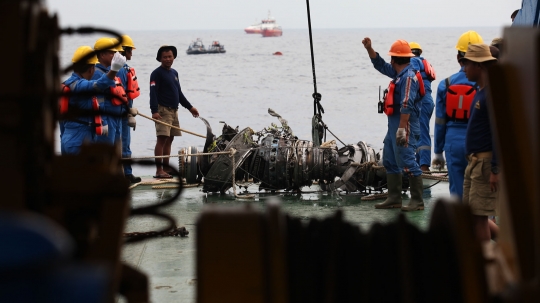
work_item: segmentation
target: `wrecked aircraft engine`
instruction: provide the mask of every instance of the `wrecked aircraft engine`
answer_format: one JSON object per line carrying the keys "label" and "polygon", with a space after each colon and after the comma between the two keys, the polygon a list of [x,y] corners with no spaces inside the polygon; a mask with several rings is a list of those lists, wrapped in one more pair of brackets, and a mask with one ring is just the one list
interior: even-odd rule
{"label": "wrecked aircraft engine", "polygon": [[[368,168],[379,163],[380,155],[371,147],[363,141],[338,149],[334,143],[326,143],[319,147],[314,147],[312,141],[300,140],[294,136],[286,120],[269,108],[269,114],[278,118],[282,125],[281,128],[275,124],[259,132],[255,132],[249,127],[240,131],[224,124],[222,135],[216,139],[207,121],[201,118],[207,126],[207,140],[202,153],[230,151],[233,147],[236,151],[235,156],[235,181],[243,183],[247,182],[260,184],[259,189],[270,190],[297,190],[305,186],[310,186],[317,180],[322,190],[334,190],[339,188],[351,192],[359,191],[364,192],[375,187],[382,191],[381,184],[385,184],[385,175]],[[189,184],[199,182],[204,178],[203,192],[224,192],[232,187],[232,160],[230,154],[215,154],[179,157],[180,169]],[[185,154],[198,154],[194,146],[179,152]]]}

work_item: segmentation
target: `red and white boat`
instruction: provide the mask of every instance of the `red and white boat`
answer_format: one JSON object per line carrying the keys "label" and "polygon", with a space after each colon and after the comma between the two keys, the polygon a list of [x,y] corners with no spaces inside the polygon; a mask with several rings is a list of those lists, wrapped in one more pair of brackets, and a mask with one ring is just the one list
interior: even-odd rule
{"label": "red and white boat", "polygon": [[282,36],[282,27],[277,24],[275,19],[270,15],[270,11],[269,10],[268,18],[262,21],[261,29],[261,33],[263,37],[277,37]]}
{"label": "red and white boat", "polygon": [[246,33],[251,34],[262,34],[263,37],[273,37],[282,36],[282,31],[281,27],[277,24],[275,19],[271,16],[269,11],[267,19],[263,19],[260,23],[256,23],[244,29]]}
{"label": "red and white boat", "polygon": [[261,34],[262,32],[262,31],[261,27],[262,23],[256,23],[254,24],[253,24],[244,29],[247,34]]}

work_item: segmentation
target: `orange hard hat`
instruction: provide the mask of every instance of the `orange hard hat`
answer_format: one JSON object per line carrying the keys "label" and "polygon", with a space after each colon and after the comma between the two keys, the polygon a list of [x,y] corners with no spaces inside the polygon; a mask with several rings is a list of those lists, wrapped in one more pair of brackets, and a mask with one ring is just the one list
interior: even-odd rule
{"label": "orange hard hat", "polygon": [[400,39],[400,40],[395,41],[392,45],[388,54],[388,55],[396,57],[413,57],[415,56],[412,52],[408,42]]}

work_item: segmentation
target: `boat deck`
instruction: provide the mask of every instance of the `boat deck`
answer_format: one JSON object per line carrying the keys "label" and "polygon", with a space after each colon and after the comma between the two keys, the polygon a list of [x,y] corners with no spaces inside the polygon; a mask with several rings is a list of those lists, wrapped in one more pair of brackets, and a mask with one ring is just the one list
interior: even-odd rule
{"label": "boat deck", "polygon": [[[343,211],[344,219],[358,225],[366,231],[375,222],[388,222],[393,220],[401,213],[400,209],[376,210],[373,205],[382,201],[361,201],[361,197],[353,195],[346,196],[319,192],[318,184],[303,189],[306,193],[295,194],[283,192],[259,194],[253,200],[235,199],[233,195],[206,194],[201,191],[202,187],[184,188],[182,195],[176,202],[160,211],[175,217],[179,226],[185,226],[189,233],[188,237],[166,237],[156,238],[124,246],[123,261],[138,268],[149,276],[150,284],[151,302],[196,302],[196,282],[195,265],[196,233],[195,224],[201,210],[214,204],[234,207],[249,203],[256,208],[264,210],[267,199],[278,196],[282,201],[281,210],[292,216],[301,218],[306,220],[328,216],[338,209]],[[422,229],[427,228],[432,207],[438,198],[449,197],[447,182],[441,182],[424,191],[425,210],[405,213],[410,222]],[[152,189],[152,185],[141,185],[132,189],[132,206],[136,207],[155,203],[173,195],[175,189]],[[162,220],[150,216],[131,218],[127,221],[126,232],[155,231],[167,224]],[[247,189],[253,193],[258,190],[258,186],[252,185]],[[431,180],[424,180],[425,187],[435,183]],[[409,196],[404,194],[404,203],[408,203]],[[145,177],[143,181],[156,181]],[[118,302],[124,302],[121,298]]]}

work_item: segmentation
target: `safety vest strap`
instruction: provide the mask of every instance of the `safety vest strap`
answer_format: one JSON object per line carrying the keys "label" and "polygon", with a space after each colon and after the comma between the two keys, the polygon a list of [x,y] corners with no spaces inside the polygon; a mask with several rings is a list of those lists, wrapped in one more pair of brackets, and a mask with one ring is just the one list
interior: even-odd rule
{"label": "safety vest strap", "polygon": [[[94,130],[96,134],[96,135],[100,136],[103,135],[103,124],[102,120],[101,115],[95,115],[94,118]],[[92,99],[92,107],[94,111],[99,111],[99,104],[98,99],[95,95]]]}

